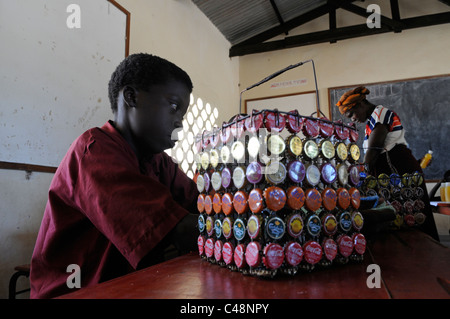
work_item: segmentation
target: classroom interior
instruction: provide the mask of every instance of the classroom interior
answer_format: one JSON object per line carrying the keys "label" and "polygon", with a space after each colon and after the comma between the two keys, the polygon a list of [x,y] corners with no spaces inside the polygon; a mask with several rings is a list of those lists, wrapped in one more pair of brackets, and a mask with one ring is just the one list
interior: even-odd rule
{"label": "classroom interior", "polygon": [[[73,140],[88,128],[102,125],[112,117],[107,94],[107,82],[116,65],[128,54],[142,52],[151,53],[165,58],[180,66],[191,76],[194,86],[191,98],[191,107],[186,117],[186,143],[168,153],[180,161],[181,168],[193,176],[192,136],[188,137],[188,130],[202,131],[221,124],[244,109],[245,101],[316,91],[312,64],[306,64],[284,73],[267,83],[244,92],[240,103],[241,91],[269,75],[290,65],[311,59],[314,61],[321,112],[330,118],[329,89],[345,86],[420,78],[448,76],[450,72],[450,22],[437,25],[342,40],[230,57],[231,43],[205,15],[193,1],[187,0],[78,0],[74,1],[58,0],[16,1],[0,0],[0,39],[3,44],[0,53],[3,63],[0,79],[0,134],[2,138],[0,145],[0,264],[0,298],[8,298],[8,285],[15,266],[29,263],[47,199],[49,186],[56,168]],[[401,18],[449,12],[450,8],[448,1],[430,0],[398,0]],[[289,31],[290,36],[329,29],[329,15],[324,15]],[[342,9],[336,9],[337,27],[365,23],[364,17]],[[443,244],[450,244],[450,215],[434,214],[437,228]],[[353,1],[363,9],[370,4],[378,4],[384,16],[391,17],[390,0]],[[69,5],[77,3],[80,9],[80,27],[71,26]],[[406,128],[420,134],[424,130],[450,130],[446,128],[429,127],[426,123],[421,127]],[[26,289],[30,284],[23,276],[18,282],[18,289]],[[429,191],[435,185],[436,179],[427,184]],[[438,145],[448,154],[448,144]],[[28,298],[30,294],[24,293],[16,298]],[[286,35],[280,34],[274,39],[281,39]],[[449,119],[448,110],[441,111]],[[424,154],[414,154],[418,159]]]}

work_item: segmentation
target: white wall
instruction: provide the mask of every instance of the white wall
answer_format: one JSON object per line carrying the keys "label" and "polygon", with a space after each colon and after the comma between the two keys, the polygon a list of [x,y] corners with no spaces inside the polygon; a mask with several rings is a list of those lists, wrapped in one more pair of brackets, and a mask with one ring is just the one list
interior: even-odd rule
{"label": "white wall", "polygon": [[[3,62],[0,78],[0,132],[2,148],[0,161],[57,166],[73,140],[82,132],[92,126],[100,126],[112,116],[107,97],[107,82],[112,72],[124,55],[124,24],[116,32],[95,6],[107,7],[110,13],[117,9],[105,0],[20,0],[16,1],[0,0],[0,39],[2,46],[0,57]],[[120,4],[131,13],[130,53],[145,52],[159,55],[177,64],[188,72],[194,83],[193,97],[220,109],[218,124],[235,114],[239,99],[238,88],[239,59],[228,57],[229,43],[190,0],[119,0]],[[7,298],[8,282],[15,265],[29,262],[47,198],[47,193],[53,174],[33,172],[28,178],[25,171],[0,170],[0,298]],[[80,4],[81,11],[81,30],[90,31],[90,35],[76,36],[66,26],[66,3]],[[102,20],[113,35],[120,38],[121,48],[107,36],[99,36],[96,31],[103,28]],[[46,59],[36,61],[35,53],[47,53]],[[83,70],[88,72],[74,85],[71,79],[83,76]],[[75,59],[67,59],[74,50],[78,53]],[[98,67],[106,59],[110,60],[105,68]],[[84,45],[89,36],[94,47]],[[22,279],[18,288],[24,288],[28,283]],[[108,53],[99,54],[106,45]],[[56,42],[54,36],[60,36]]]}

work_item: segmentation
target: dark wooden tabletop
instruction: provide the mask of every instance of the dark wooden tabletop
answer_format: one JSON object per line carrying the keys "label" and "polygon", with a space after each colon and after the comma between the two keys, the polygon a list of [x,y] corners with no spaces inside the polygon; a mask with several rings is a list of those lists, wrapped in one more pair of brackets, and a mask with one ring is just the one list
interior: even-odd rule
{"label": "dark wooden tabletop", "polygon": [[[325,299],[388,299],[393,298],[450,299],[450,250],[422,232],[416,231],[399,231],[390,233],[379,234],[375,241],[369,243],[362,263],[354,263],[306,272],[299,272],[296,276],[279,275],[272,279],[263,279],[251,276],[246,276],[203,260],[194,252],[145,269],[90,287],[82,288],[59,298],[68,299],[144,299],[148,298],[155,299],[302,299],[306,298]],[[379,266],[381,277],[380,288],[369,288],[366,281],[373,272],[367,269],[371,263]]]}

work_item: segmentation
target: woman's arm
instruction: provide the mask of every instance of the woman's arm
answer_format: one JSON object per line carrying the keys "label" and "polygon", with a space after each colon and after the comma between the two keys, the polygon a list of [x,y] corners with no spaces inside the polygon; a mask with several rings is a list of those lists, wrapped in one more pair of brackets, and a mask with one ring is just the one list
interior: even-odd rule
{"label": "woman's arm", "polygon": [[384,147],[386,137],[389,131],[388,125],[384,124],[378,123],[374,128],[371,133],[368,140],[368,148],[365,153],[364,162],[368,166],[368,170],[372,173],[375,167],[376,160]]}

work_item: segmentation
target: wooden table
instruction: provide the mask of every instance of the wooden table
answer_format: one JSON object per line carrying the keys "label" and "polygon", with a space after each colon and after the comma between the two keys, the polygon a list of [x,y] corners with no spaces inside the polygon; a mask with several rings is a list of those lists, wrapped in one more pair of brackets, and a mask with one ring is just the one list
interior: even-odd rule
{"label": "wooden table", "polygon": [[[294,276],[278,276],[273,279],[262,279],[234,272],[203,260],[194,252],[151,267],[90,287],[83,288],[61,297],[63,299],[98,299],[109,298],[136,299],[148,298],[155,299],[300,299],[308,298],[321,299],[354,299],[427,298],[450,299],[450,250],[422,232],[411,230],[379,234],[375,241],[369,242],[363,263],[349,264],[311,272],[301,272]],[[380,288],[368,288],[366,282],[371,272],[366,272],[369,264],[379,264],[382,279]]]}

